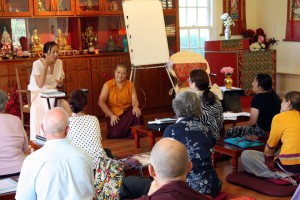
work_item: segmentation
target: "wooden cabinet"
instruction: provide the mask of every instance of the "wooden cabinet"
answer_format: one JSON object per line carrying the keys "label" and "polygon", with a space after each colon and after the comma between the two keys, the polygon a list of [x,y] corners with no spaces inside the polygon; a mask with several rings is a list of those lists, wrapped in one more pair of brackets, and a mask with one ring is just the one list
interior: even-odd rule
{"label": "wooden cabinet", "polygon": [[76,15],[121,15],[123,14],[122,7],[122,3],[120,0],[116,0],[112,1],[113,0],[76,0]]}
{"label": "wooden cabinet", "polygon": [[32,0],[0,0],[0,16],[13,17],[28,17],[33,15],[33,7]]}
{"label": "wooden cabinet", "polygon": [[[145,69],[137,70],[136,75],[136,79],[135,84],[141,107],[145,102],[144,98],[146,98],[146,103],[144,109],[149,109],[166,107],[171,106],[171,102],[173,97],[169,95],[169,91],[172,87],[171,83],[169,79],[165,68],[154,68],[150,69]],[[144,97],[143,92],[145,92],[145,96]]]}
{"label": "wooden cabinet", "polygon": [[89,59],[85,58],[76,58],[76,59],[69,57],[71,58],[62,58],[63,62],[64,70],[66,75],[65,82],[65,89],[68,95],[69,94],[74,90],[81,89],[88,89],[88,104],[86,112],[89,114],[93,114],[93,101],[92,97],[93,89],[91,81],[91,71]]}
{"label": "wooden cabinet", "polygon": [[65,16],[74,15],[75,13],[75,0],[34,0],[34,14],[37,16],[55,16],[53,15],[61,16]]}
{"label": "wooden cabinet", "polygon": [[76,0],[76,15],[93,15],[100,14],[101,11],[105,9],[105,5],[102,4],[102,0]]}
{"label": "wooden cabinet", "polygon": [[6,92],[7,93],[11,92],[10,91],[11,84],[10,83],[8,75],[9,64],[7,63],[0,63],[0,89]]}
{"label": "wooden cabinet", "polygon": [[[30,50],[32,32],[35,27],[43,43],[56,38],[58,28],[60,28],[65,36],[68,43],[76,53],[80,52],[81,54],[77,56],[61,56],[66,74],[65,85],[67,94],[76,89],[85,88],[89,90],[88,99],[88,113],[100,116],[104,116],[98,105],[98,99],[104,82],[113,77],[115,66],[119,63],[127,63],[130,68],[131,64],[129,54],[123,52],[123,36],[119,36],[119,30],[125,26],[121,0],[16,0],[0,0],[0,23],[6,26],[9,33],[14,39],[19,38],[19,31],[14,27],[13,32],[11,27],[16,25],[12,23],[11,16],[24,17],[25,30],[26,34],[26,46]],[[137,70],[135,83],[139,100],[141,105],[145,104],[144,109],[149,109],[165,107],[170,107],[172,97],[168,95],[171,84],[164,68]],[[170,55],[179,51],[179,29],[178,0],[173,0],[170,7],[168,3],[168,8],[163,9],[164,17],[167,33],[167,38]],[[10,60],[0,60],[0,88],[8,92],[15,82],[15,66],[21,64],[31,65],[37,58],[22,59],[22,58]],[[83,50],[87,49],[83,39],[84,34],[90,30],[91,26],[96,41],[94,47],[99,50],[100,54],[96,55],[83,55]],[[108,48],[111,38],[115,44],[115,49]]]}

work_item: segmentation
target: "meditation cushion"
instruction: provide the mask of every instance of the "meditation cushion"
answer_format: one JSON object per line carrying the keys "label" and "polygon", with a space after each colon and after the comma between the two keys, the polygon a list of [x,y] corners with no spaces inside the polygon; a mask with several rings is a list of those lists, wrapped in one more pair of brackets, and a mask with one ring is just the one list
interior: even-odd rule
{"label": "meditation cushion", "polygon": [[279,185],[266,180],[266,179],[258,177],[249,173],[243,171],[241,172],[234,172],[230,174],[226,177],[226,181],[230,183],[245,187],[252,190],[259,192],[266,195],[279,197],[292,196],[297,188],[297,185]]}
{"label": "meditation cushion", "polygon": [[228,195],[226,192],[221,192],[223,191],[219,192],[219,194],[213,199],[216,200],[223,200],[227,199]]}

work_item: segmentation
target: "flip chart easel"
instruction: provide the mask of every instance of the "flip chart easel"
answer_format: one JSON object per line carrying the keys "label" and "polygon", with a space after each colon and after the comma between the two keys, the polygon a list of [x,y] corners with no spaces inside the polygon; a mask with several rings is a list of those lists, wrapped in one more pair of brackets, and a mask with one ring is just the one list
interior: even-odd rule
{"label": "flip chart easel", "polygon": [[164,17],[161,2],[158,0],[124,0],[123,3],[123,9],[128,42],[131,65],[132,68],[130,76],[130,80],[135,81],[136,71],[138,69],[145,69],[165,67],[165,65],[169,59],[169,51],[165,27]]}

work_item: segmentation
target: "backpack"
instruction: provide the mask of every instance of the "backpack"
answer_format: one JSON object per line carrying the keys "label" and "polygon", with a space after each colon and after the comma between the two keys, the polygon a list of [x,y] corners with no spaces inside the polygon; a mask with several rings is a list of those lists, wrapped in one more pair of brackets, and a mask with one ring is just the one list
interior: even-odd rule
{"label": "backpack", "polygon": [[98,200],[119,200],[119,193],[124,175],[124,165],[122,161],[115,160],[110,158],[99,158],[99,163],[96,170],[94,187],[95,189],[95,198]]}

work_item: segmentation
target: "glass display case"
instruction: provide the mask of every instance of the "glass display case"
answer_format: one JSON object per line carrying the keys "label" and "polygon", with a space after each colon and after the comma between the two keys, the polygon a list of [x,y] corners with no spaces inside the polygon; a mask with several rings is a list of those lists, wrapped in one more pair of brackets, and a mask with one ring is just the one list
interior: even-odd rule
{"label": "glass display case", "polygon": [[59,15],[63,16],[74,15],[75,13],[75,0],[34,0],[34,14],[37,16],[42,16]]}
{"label": "glass display case", "polygon": [[0,16],[25,16],[23,17],[31,16],[33,15],[33,11],[32,0],[1,0],[0,3]]}
{"label": "glass display case", "polygon": [[86,15],[95,14],[99,14],[100,12],[105,10],[105,4],[101,3],[104,1],[100,0],[76,0],[76,14],[79,15]]}

